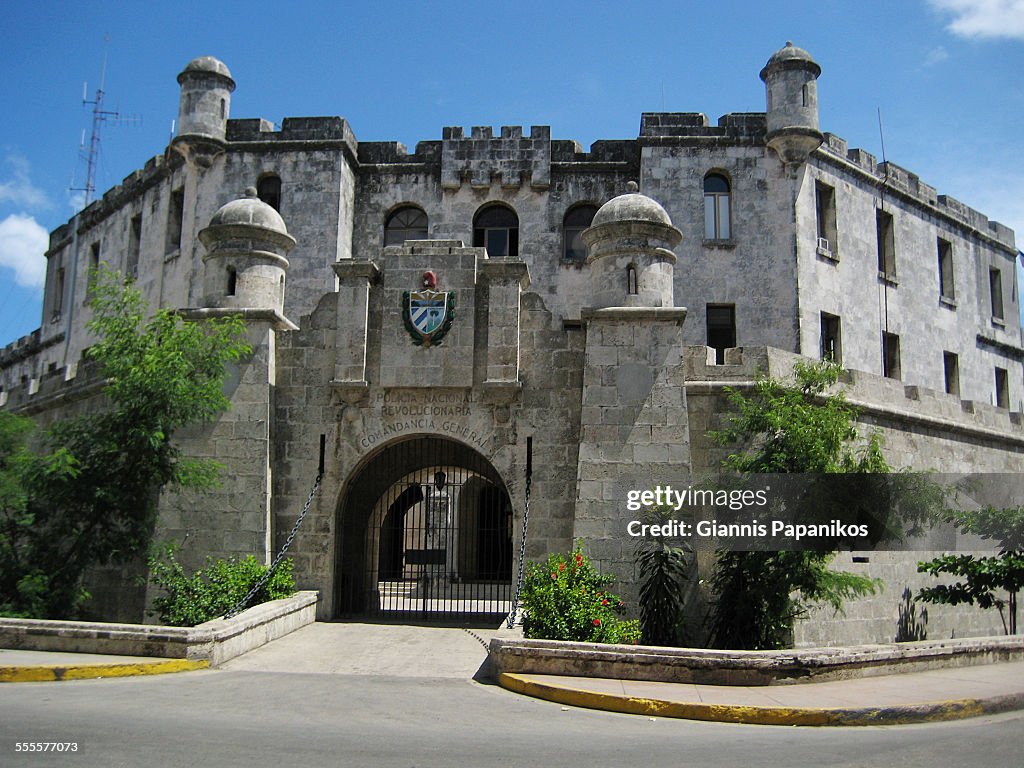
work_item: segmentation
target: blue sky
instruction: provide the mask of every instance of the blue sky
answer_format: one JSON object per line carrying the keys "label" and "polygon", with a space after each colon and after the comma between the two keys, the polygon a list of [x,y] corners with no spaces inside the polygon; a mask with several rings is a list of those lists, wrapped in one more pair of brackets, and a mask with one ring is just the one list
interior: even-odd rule
{"label": "blue sky", "polygon": [[7,112],[0,128],[0,346],[38,328],[47,233],[72,215],[86,176],[78,145],[91,117],[81,103],[84,80],[94,96],[107,43],[106,108],[139,118],[130,124],[105,126],[97,179],[100,194],[165,148],[178,107],[177,73],[195,55],[215,55],[228,65],[237,83],[231,117],[262,117],[277,123],[287,116],[340,115],[348,119],[360,140],[415,142],[440,139],[443,126],[550,124],[553,138],[574,139],[586,146],[596,139],[636,137],[642,111],[701,111],[714,120],[726,112],[764,111],[764,91],[757,74],[769,56],[789,39],[811,52],[824,71],[819,81],[822,129],[880,156],[878,109],[882,110],[887,158],[918,174],[924,181],[1014,228],[1024,243],[1024,0],[868,0],[824,2],[610,2],[424,3],[273,2],[77,3],[10,3],[4,14],[2,102]]}

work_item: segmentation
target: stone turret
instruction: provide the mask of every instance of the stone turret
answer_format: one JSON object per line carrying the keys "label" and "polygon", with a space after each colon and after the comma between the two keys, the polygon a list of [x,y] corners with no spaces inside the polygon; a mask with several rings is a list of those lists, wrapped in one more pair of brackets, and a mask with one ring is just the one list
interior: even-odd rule
{"label": "stone turret", "polygon": [[208,165],[211,158],[223,150],[230,107],[230,98],[236,84],[225,64],[212,56],[204,56],[191,60],[177,78],[181,87],[177,133],[172,143],[174,148],[190,160],[194,159],[199,165]]}
{"label": "stone turret", "polygon": [[245,196],[227,203],[214,214],[208,227],[199,232],[198,237],[207,250],[204,261],[203,305],[208,308],[227,308],[271,310],[283,316],[286,271],[289,264],[286,256],[297,242],[288,234],[284,221],[277,211],[257,198],[255,188],[245,189]]}
{"label": "stone turret", "polygon": [[627,193],[612,199],[598,210],[589,229],[581,235],[587,247],[591,278],[591,307],[595,309],[610,307],[673,307],[673,274],[676,257],[672,250],[681,241],[681,233],[675,228],[663,207],[651,198],[638,193],[636,183],[630,182]]}
{"label": "stone turret", "polygon": [[767,144],[777,153],[784,163],[803,163],[809,154],[821,144],[824,138],[819,129],[817,90],[816,81],[822,70],[806,50],[796,47],[788,41],[784,47],[771,56],[759,75],[766,85],[767,113]]}

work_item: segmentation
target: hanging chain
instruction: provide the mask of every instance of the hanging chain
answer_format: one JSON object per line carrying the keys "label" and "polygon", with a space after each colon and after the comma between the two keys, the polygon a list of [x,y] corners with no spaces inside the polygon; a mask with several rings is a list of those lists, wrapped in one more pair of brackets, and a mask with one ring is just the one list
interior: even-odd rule
{"label": "hanging chain", "polygon": [[252,598],[258,593],[273,574],[294,540],[298,530],[309,511],[315,496],[318,491],[323,476],[322,472],[316,476],[314,484],[302,510],[283,546],[270,566],[246,595],[230,610],[224,614],[223,619],[230,619],[242,611]]}
{"label": "hanging chain", "polygon": [[514,629],[522,587],[524,575],[528,523],[530,507],[531,473],[527,472],[525,494],[525,501],[522,536],[519,557],[519,564],[516,588],[512,603],[512,607],[507,619],[507,629]]}

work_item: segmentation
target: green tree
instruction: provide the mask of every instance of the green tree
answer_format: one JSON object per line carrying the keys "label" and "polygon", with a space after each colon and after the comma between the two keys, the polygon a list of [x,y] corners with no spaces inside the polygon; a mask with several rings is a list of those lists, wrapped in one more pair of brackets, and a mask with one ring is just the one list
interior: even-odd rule
{"label": "green tree", "polygon": [[933,560],[918,563],[918,571],[940,577],[947,575],[961,577],[962,581],[920,589],[917,599],[928,603],[955,605],[966,603],[988,609],[994,607],[998,610],[1007,634],[1017,634],[1017,595],[1024,586],[1024,507],[1000,509],[990,506],[983,509],[971,511],[950,511],[947,518],[964,532],[999,542],[999,554],[992,556],[977,556],[969,554],[946,554]]}
{"label": "green tree", "polygon": [[[723,465],[735,473],[801,473],[831,476],[841,474],[856,478],[857,492],[829,477],[820,482],[811,481],[802,499],[810,514],[827,521],[841,506],[844,510],[862,494],[869,498],[883,495],[890,504],[907,489],[873,481],[872,474],[891,472],[881,452],[881,438],[875,433],[858,449],[857,412],[842,392],[826,395],[826,390],[837,382],[841,368],[832,362],[799,363],[794,367],[795,385],[787,385],[762,376],[749,394],[733,390],[727,394],[733,413],[722,430],[710,434],[723,445],[738,444],[744,448],[728,456]],[[794,621],[814,604],[827,604],[839,611],[846,600],[876,592],[881,582],[853,573],[831,570],[828,566],[835,554],[830,547],[813,551],[719,551],[710,584],[716,598],[710,618],[710,645],[721,648],[768,649],[784,647],[791,642]],[[880,525],[874,509],[864,508],[877,538],[895,534],[883,518]],[[853,522],[848,514],[842,519]]]}
{"label": "green tree", "polygon": [[0,613],[44,617],[73,617],[86,597],[81,584],[86,570],[97,565],[125,563],[148,549],[156,517],[158,493],[166,486],[204,487],[215,483],[218,464],[184,458],[171,438],[184,425],[213,419],[230,404],[222,390],[226,365],[249,353],[244,325],[237,317],[200,323],[187,322],[166,308],[150,315],[140,292],[110,271],[97,273],[89,299],[93,315],[87,326],[98,340],[87,352],[105,381],[103,407],[56,423],[33,438],[37,453],[24,448],[27,429],[23,422],[6,420],[0,452],[0,478],[3,506],[0,510]]}

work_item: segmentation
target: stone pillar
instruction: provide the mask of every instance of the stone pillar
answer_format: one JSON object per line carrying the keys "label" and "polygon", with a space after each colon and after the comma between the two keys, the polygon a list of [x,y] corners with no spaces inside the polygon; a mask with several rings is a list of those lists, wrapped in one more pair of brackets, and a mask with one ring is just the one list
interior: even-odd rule
{"label": "stone pillar", "polygon": [[343,398],[361,397],[369,388],[366,372],[367,335],[370,287],[380,276],[380,270],[374,262],[343,260],[335,262],[332,266],[339,280],[337,303],[337,324],[335,376],[331,386],[342,392]]}
{"label": "stone pillar", "polygon": [[688,415],[681,363],[681,328],[687,312],[684,308],[648,308],[616,307],[584,311],[586,342],[574,539],[582,539],[589,555],[622,578],[632,573],[633,544],[626,532],[630,514],[625,506],[627,491],[638,485],[647,491],[647,484],[674,483],[690,472]]}
{"label": "stone pillar", "polygon": [[520,328],[520,300],[522,291],[531,284],[527,264],[522,261],[488,259],[480,261],[478,268],[479,278],[487,285],[487,326],[488,332],[485,387],[507,385],[519,386]]}

